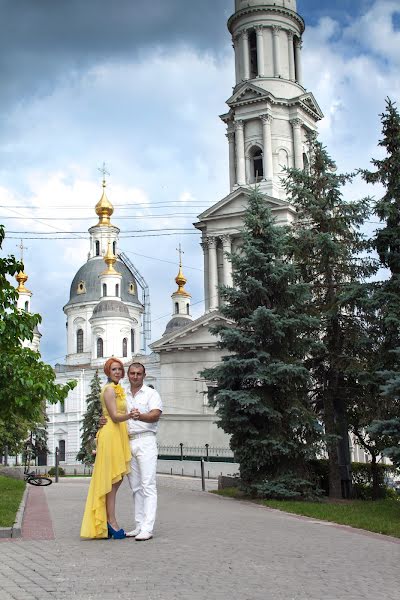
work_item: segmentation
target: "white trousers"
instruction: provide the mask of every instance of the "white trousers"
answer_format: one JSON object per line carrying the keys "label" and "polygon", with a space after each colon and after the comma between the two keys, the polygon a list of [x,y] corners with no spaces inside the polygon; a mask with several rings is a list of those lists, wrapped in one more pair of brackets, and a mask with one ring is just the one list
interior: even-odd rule
{"label": "white trousers", "polygon": [[131,471],[128,477],[134,500],[134,518],[136,523],[136,527],[140,526],[141,530],[152,533],[156,516],[157,502],[156,476],[157,458],[158,453],[157,450],[156,435],[129,440],[132,454],[131,463]]}

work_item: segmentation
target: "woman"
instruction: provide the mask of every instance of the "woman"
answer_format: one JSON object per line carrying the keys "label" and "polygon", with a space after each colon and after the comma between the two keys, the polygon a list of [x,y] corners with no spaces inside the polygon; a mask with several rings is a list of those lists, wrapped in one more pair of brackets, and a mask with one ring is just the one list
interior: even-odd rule
{"label": "woman", "polygon": [[103,412],[103,416],[107,417],[107,423],[97,432],[97,447],[95,463],[88,493],[80,534],[84,538],[108,538],[121,539],[125,537],[125,532],[119,528],[115,514],[115,506],[116,494],[124,476],[130,471],[130,463],[131,455],[127,430],[126,421],[131,417],[131,413],[126,413],[126,400],[125,393],[119,382],[125,375],[123,364],[119,359],[109,358],[104,365],[104,371],[110,381],[103,387],[100,398]]}

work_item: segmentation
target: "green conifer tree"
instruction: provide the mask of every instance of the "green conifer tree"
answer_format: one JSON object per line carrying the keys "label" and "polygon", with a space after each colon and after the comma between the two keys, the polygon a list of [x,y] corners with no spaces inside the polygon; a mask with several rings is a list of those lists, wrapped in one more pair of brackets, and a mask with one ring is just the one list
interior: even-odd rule
{"label": "green conifer tree", "polygon": [[303,307],[308,297],[308,286],[296,283],[297,275],[295,267],[287,258],[287,234],[286,229],[275,224],[263,195],[256,189],[249,194],[248,205],[244,220],[243,243],[240,252],[229,255],[233,266],[233,288],[221,286],[221,297],[226,302],[220,307],[221,313],[231,321],[216,327],[211,331],[220,338],[219,346],[229,352],[216,367],[205,370],[202,374],[207,380],[216,382],[215,394],[211,400],[220,419],[218,425],[231,436],[230,444],[240,468],[241,485],[246,492],[258,496],[277,498],[307,498],[316,494],[317,488],[310,465],[316,454],[316,446],[320,433],[319,425],[308,403],[309,373],[302,363],[309,349],[315,324],[313,317],[304,314]]}
{"label": "green conifer tree", "polygon": [[79,460],[88,466],[93,465],[95,458],[94,449],[95,451],[95,440],[98,427],[99,419],[102,413],[101,402],[100,403],[101,384],[97,369],[90,383],[90,391],[86,398],[87,408],[83,421],[81,429],[81,447],[77,455],[77,460]]}
{"label": "green conifer tree", "polygon": [[357,301],[364,295],[363,281],[374,271],[373,262],[361,255],[368,245],[359,230],[369,211],[368,199],[354,202],[343,200],[342,187],[352,181],[352,175],[337,174],[335,164],[315,137],[309,137],[310,166],[308,170],[289,169],[284,184],[289,197],[297,212],[297,220],[293,230],[291,245],[291,256],[298,267],[302,281],[312,285],[312,297],[306,310],[319,318],[319,343],[309,355],[306,362],[312,377],[312,397],[324,423],[329,464],[329,493],[331,497],[351,496],[351,464],[348,434],[348,406],[353,400],[357,383],[354,373],[357,369],[355,348],[363,334],[362,323],[356,312]]}

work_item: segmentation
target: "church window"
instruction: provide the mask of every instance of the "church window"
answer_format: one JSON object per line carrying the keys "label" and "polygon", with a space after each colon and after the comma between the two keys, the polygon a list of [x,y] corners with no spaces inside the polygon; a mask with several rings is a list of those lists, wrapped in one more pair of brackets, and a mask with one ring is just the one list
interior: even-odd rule
{"label": "church window", "polygon": [[103,287],[103,297],[107,296],[107,286],[104,282]]}
{"label": "church window", "polygon": [[190,306],[188,302],[186,305],[186,310],[188,316],[190,313]]}
{"label": "church window", "polygon": [[257,44],[256,33],[253,29],[249,35],[249,39],[250,61],[250,79],[256,78],[258,74],[258,65],[257,48]]}
{"label": "church window", "polygon": [[264,175],[263,170],[263,154],[261,148],[255,145],[249,152],[251,163],[251,183],[255,183],[261,181]]}
{"label": "church window", "polygon": [[179,314],[179,305],[177,301],[175,304],[175,314]]}
{"label": "church window", "polygon": [[80,329],[77,331],[76,338],[77,346],[76,344],[77,351],[76,349],[77,353],[82,353],[83,351],[83,330],[81,329]]}
{"label": "church window", "polygon": [[306,153],[303,153],[303,169],[305,173],[309,174],[310,170],[309,161]]}
{"label": "church window", "polygon": [[128,289],[129,293],[133,295],[135,294],[135,286],[134,282],[130,282]]}
{"label": "church window", "polygon": [[115,289],[115,293],[116,297],[119,297],[119,284],[116,284]]}
{"label": "church window", "polygon": [[131,329],[131,352],[134,353],[135,349],[135,333],[133,329]]}
{"label": "church window", "polygon": [[65,413],[65,401],[60,401],[60,413]]}
{"label": "church window", "polygon": [[95,250],[96,256],[100,256],[100,243],[101,242],[97,241],[95,243]]}
{"label": "church window", "polygon": [[97,341],[97,358],[102,358],[103,356],[103,340],[102,338],[98,338]]}
{"label": "church window", "polygon": [[28,301],[25,302],[25,306],[24,308],[26,312],[28,312],[29,306],[29,305]]}
{"label": "church window", "polygon": [[59,448],[59,461],[65,462],[66,458],[65,445],[65,440],[59,440],[58,446]]}
{"label": "church window", "polygon": [[78,284],[77,289],[77,293],[80,294],[86,293],[85,281],[80,281]]}
{"label": "church window", "polygon": [[126,338],[124,338],[122,344],[122,355],[123,357],[127,357],[128,353],[127,346],[128,348],[128,339]]}
{"label": "church window", "polygon": [[116,241],[114,241],[113,244],[113,254],[116,255]]}

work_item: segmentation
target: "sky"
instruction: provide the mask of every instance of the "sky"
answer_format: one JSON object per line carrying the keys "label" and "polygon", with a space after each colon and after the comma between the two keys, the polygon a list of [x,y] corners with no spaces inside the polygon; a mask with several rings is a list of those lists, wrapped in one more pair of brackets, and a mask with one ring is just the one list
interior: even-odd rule
{"label": "sky", "polygon": [[[177,289],[174,279],[178,271],[178,244],[183,245],[183,270],[188,280],[186,287],[192,296],[192,313],[195,318],[204,312],[203,267],[200,233],[192,226],[200,213],[229,193],[227,139],[219,115],[224,113],[234,84],[234,56],[226,21],[233,12],[235,0],[35,0],[0,0],[0,107],[0,223],[5,224],[7,236],[0,253],[20,255],[19,244],[23,238],[25,272],[30,276],[26,286],[33,292],[31,308],[42,315],[41,357],[51,364],[63,361],[66,353],[65,318],[62,308],[68,301],[72,277],[86,260],[89,247],[88,228],[98,222],[93,208],[101,196],[102,164],[107,165],[107,196],[116,209],[111,221],[121,229],[120,246],[148,283],[151,298],[152,342],[160,338],[172,313],[171,294]],[[400,103],[400,6],[397,0],[297,0],[297,10],[306,22],[302,51],[303,85],[314,95],[325,116],[319,124],[320,138],[342,173],[366,167],[383,153],[377,145],[381,135],[380,114],[385,110],[385,97]],[[346,193],[355,198],[369,194],[379,196],[380,191],[358,181]]]}

